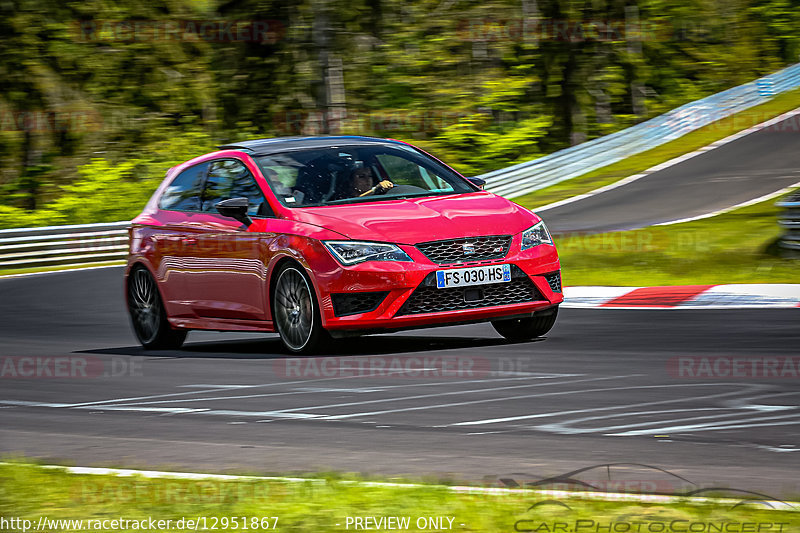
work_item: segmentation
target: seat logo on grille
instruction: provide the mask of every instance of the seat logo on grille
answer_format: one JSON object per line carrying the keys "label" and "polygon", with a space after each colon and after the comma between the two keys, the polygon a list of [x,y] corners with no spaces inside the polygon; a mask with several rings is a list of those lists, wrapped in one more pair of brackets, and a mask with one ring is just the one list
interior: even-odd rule
{"label": "seat logo on grille", "polygon": [[464,255],[471,255],[476,253],[475,247],[474,244],[470,243],[464,243],[463,246],[463,251]]}

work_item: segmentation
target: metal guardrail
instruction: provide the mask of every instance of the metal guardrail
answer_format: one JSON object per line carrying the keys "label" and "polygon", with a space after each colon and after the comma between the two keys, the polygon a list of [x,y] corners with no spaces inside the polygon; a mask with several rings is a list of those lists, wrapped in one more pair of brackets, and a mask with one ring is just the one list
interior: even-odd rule
{"label": "metal guardrail", "polygon": [[581,175],[666,143],[688,133],[738,112],[769,100],[772,96],[800,86],[800,63],[757,80],[682,106],[667,113],[631,127],[542,157],[538,159],[484,174],[479,176],[487,181],[486,189],[510,198],[517,197]]}
{"label": "metal guardrail", "polygon": [[90,263],[122,260],[126,258],[128,249],[128,228],[130,221],[112,223],[42,227],[40,228],[20,228],[0,230],[0,270],[86,264]]}
{"label": "metal guardrail", "polygon": [[786,208],[778,222],[780,226],[785,230],[779,241],[780,248],[791,251],[793,256],[800,253],[800,191],[797,191],[785,199],[776,203],[776,206]]}
{"label": "metal guardrail", "polygon": [[[800,63],[768,76],[691,103],[632,127],[528,162],[485,174],[479,177],[487,180],[486,189],[513,198],[583,174],[667,142],[729,115],[765,101],[776,94],[800,86]],[[128,247],[128,221],[114,223],[8,229],[0,231],[0,270],[58,266],[68,266],[122,260],[126,258]],[[787,215],[780,223],[787,229],[782,246],[800,251],[800,201],[779,203],[788,208]]]}

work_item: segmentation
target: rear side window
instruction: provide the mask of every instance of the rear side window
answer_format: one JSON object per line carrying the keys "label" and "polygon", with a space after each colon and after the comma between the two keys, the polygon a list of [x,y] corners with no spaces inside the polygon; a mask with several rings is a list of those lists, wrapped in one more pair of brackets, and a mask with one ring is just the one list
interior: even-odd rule
{"label": "rear side window", "polygon": [[171,182],[162,195],[159,202],[159,207],[166,210],[189,211],[200,211],[200,205],[203,180],[209,165],[208,163],[202,163],[191,167],[183,171]]}
{"label": "rear side window", "polygon": [[271,216],[272,212],[262,192],[247,167],[240,161],[231,159],[212,161],[202,197],[202,212],[216,212],[215,206],[219,202],[226,199],[244,197],[249,200],[248,216]]}

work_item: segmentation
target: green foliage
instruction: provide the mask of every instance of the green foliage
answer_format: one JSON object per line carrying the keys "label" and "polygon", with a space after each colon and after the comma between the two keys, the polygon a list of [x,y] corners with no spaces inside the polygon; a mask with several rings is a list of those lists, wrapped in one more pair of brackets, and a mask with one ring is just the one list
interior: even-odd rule
{"label": "green foliage", "polygon": [[[468,175],[508,166],[618,130],[698,98],[744,82],[796,61],[800,48],[800,0],[634,0],[529,0],[451,1],[429,0],[158,0],[146,2],[88,0],[81,3],[52,0],[15,0],[0,4],[0,74],[0,226],[63,221],[88,222],[102,217],[127,218],[141,204],[167,167],[225,141],[254,137],[340,133],[400,137],[432,151]],[[118,34],[122,23],[136,20],[159,25],[191,20],[266,21],[270,29],[263,40],[152,37],[148,32]],[[116,196],[127,200],[112,210],[105,201]],[[606,23],[612,28],[610,34],[597,33]],[[102,199],[103,208],[86,207]],[[164,154],[173,143],[183,146]]]}
{"label": "green foliage", "polygon": [[40,211],[30,211],[22,208],[7,206],[0,206],[0,229],[23,227],[43,226],[48,225],[48,220],[43,219],[44,214]]}
{"label": "green foliage", "polygon": [[500,168],[529,160],[541,154],[538,149],[538,141],[546,135],[547,128],[552,122],[549,117],[541,116],[503,124],[494,124],[491,115],[474,114],[445,129],[436,139],[438,146],[462,156],[453,158],[459,163],[459,169],[467,175],[479,174],[487,169]]}
{"label": "green foliage", "polygon": [[206,134],[190,132],[174,139],[161,141],[150,146],[150,154],[117,162],[96,158],[78,168],[79,178],[70,184],[62,186],[62,194],[35,212],[13,207],[0,206],[0,228],[23,227],[120,221],[133,219],[142,209],[163,178],[168,169],[193,157],[213,149],[213,144]]}

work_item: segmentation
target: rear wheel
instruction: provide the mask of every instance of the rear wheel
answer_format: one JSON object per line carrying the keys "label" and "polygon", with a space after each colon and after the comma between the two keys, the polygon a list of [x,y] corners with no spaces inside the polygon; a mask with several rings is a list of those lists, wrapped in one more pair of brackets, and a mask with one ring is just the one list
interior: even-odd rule
{"label": "rear wheel", "polygon": [[287,265],[278,272],[273,294],[272,305],[274,321],[279,334],[284,345],[291,353],[312,353],[318,350],[324,343],[331,341],[331,337],[322,326],[319,310],[310,281],[304,273],[297,267],[293,265]]}
{"label": "rear wheel", "polygon": [[558,307],[556,306],[536,313],[531,317],[527,318],[500,320],[492,321],[492,325],[497,332],[508,340],[517,341],[523,341],[532,339],[547,334],[556,322]]}
{"label": "rear wheel", "polygon": [[177,349],[182,345],[187,335],[187,331],[173,329],[168,322],[166,312],[155,281],[147,269],[142,267],[137,267],[131,273],[128,279],[128,306],[135,335],[145,349]]}

